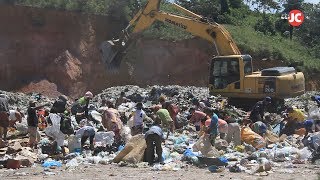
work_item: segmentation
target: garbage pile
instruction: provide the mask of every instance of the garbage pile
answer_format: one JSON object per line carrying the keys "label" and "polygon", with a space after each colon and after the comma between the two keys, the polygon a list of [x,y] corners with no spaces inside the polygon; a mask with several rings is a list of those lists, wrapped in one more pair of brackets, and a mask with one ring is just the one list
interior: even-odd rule
{"label": "garbage pile", "polygon": [[2,91],[0,89],[0,94],[4,94],[8,98],[9,108],[12,109],[17,109],[17,108],[24,112],[26,112],[28,105],[29,101],[34,100],[36,100],[41,103],[48,103],[53,104],[54,100],[54,99],[44,96],[40,93],[33,93],[27,94],[21,93],[17,93]]}
{"label": "garbage pile", "polygon": [[[314,163],[320,165],[320,132],[310,133],[306,136],[302,135],[280,136],[270,126],[263,136],[255,132],[247,125],[243,124],[243,120],[248,118],[248,113],[240,109],[227,105],[227,99],[219,96],[208,96],[208,88],[172,86],[155,86],[144,88],[133,86],[110,87],[94,97],[90,103],[88,124],[95,129],[94,144],[74,133],[66,133],[61,131],[64,122],[63,117],[53,114],[49,114],[52,125],[46,127],[40,131],[41,138],[36,149],[28,147],[28,130],[25,116],[21,123],[17,123],[15,127],[9,129],[8,141],[0,140],[0,167],[15,169],[24,167],[39,166],[46,168],[65,168],[69,170],[75,169],[82,164],[116,164],[120,166],[147,167],[154,171],[178,171],[183,168],[190,165],[208,169],[212,173],[227,171],[234,173],[244,172],[249,174],[264,175],[274,172],[285,172],[290,173],[295,164]],[[155,158],[162,159],[161,163],[156,163],[149,166],[146,161],[145,152],[147,145],[144,134],[132,134],[132,119],[131,114],[135,111],[136,103],[141,102],[148,116],[152,114],[151,108],[158,104],[158,99],[163,96],[181,108],[179,114],[184,120],[183,127],[174,131],[162,143],[162,157]],[[200,135],[194,126],[187,121],[190,117],[189,109],[193,106],[192,102],[196,99],[217,110],[225,112],[234,119],[234,123],[240,123],[241,127],[240,131],[241,143],[229,142],[218,136],[213,146],[208,134]],[[16,107],[20,108],[26,112],[29,101],[40,95],[34,94],[29,96],[19,93],[1,92],[8,95],[11,108]],[[107,111],[113,109],[104,107],[106,101],[115,104],[122,91],[125,93],[127,101],[114,108],[120,112],[115,113],[110,122],[104,122],[104,118],[111,116]],[[301,97],[285,100],[288,105],[304,108],[305,98],[312,95],[308,94]],[[76,130],[86,126],[81,125],[83,121],[79,122],[75,116],[71,114],[70,119],[72,129]],[[52,104],[54,100],[43,97],[38,97],[40,102]],[[281,116],[277,114],[267,114],[277,122],[281,121]],[[147,123],[143,126],[142,132],[145,133],[151,125]],[[313,107],[314,117],[318,115]],[[121,123],[115,120],[121,116]],[[311,103],[310,108],[315,105]],[[48,170],[46,174],[51,175]],[[82,148],[82,143],[86,144]]]}

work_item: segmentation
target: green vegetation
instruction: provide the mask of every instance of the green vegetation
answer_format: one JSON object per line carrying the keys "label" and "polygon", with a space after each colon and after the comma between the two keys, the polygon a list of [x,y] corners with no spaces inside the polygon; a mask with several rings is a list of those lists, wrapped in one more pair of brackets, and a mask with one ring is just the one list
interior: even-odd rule
{"label": "green vegetation", "polygon": [[319,59],[307,52],[310,50],[305,46],[302,45],[295,39],[292,41],[279,35],[272,36],[266,35],[260,32],[256,32],[253,27],[243,26],[238,26],[226,25],[226,28],[229,30],[237,44],[243,53],[249,54],[257,58],[266,58],[278,60],[283,60],[289,64],[299,64],[302,62],[304,66],[298,68],[302,68],[302,70],[309,70],[320,69]]}
{"label": "green vegetation", "polygon": [[[243,53],[251,54],[256,59],[260,59],[264,58],[284,61],[288,64],[304,64],[300,68],[306,72],[320,72],[320,3],[316,4],[318,5],[305,3],[301,0],[218,0],[176,0],[177,3],[190,10],[206,17],[210,20],[223,24],[230,32]],[[144,4],[148,0],[49,0],[0,0],[0,3],[5,3],[29,6],[78,11],[84,13],[108,15],[126,24],[133,16]],[[176,27],[159,22],[157,22],[143,33],[144,37],[148,37],[172,40],[178,40],[192,38],[191,34],[183,31]],[[287,13],[293,9],[299,9],[303,11],[305,15],[305,22],[298,28],[290,26],[287,21],[280,18],[283,13]],[[161,4],[161,9],[167,12],[178,13],[175,9],[171,8],[169,3],[165,0]],[[244,2],[252,4],[256,10],[251,10]]]}

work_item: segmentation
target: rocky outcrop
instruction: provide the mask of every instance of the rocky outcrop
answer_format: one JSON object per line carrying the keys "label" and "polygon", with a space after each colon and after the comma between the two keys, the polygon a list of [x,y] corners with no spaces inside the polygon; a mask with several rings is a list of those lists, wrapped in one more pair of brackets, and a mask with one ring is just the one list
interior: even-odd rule
{"label": "rocky outcrop", "polygon": [[45,74],[48,79],[56,84],[59,84],[59,90],[63,92],[66,92],[66,94],[73,94],[77,92],[76,88],[77,89],[82,87],[78,87],[79,83],[77,83],[82,81],[82,74],[83,74],[81,66],[82,63],[67,50],[62,53],[62,54],[47,65],[45,69]]}

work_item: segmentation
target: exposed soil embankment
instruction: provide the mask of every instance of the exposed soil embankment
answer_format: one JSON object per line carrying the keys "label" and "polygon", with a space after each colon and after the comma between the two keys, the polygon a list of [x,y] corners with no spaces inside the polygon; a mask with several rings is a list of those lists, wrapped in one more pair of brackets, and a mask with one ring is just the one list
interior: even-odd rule
{"label": "exposed soil embankment", "polygon": [[[110,39],[126,25],[117,19],[103,16],[88,15],[79,13],[8,5],[0,5],[0,89],[9,91],[38,92],[51,96],[61,93],[74,97],[78,96],[88,90],[98,92],[108,87],[129,84],[136,84],[141,86],[157,84],[163,85],[172,84],[185,85],[206,86],[208,79],[208,64],[211,57],[215,53],[212,45],[198,38],[174,42],[170,41],[140,38],[132,44],[118,74],[105,73],[104,65],[100,62],[99,44],[103,41]],[[311,82],[309,87],[317,88],[316,80]],[[254,64],[260,67],[259,62],[255,60]],[[273,66],[272,62],[268,64]]]}
{"label": "exposed soil embankment", "polygon": [[0,20],[1,24],[0,33],[0,89],[30,92],[31,91],[41,92],[48,95],[53,94],[42,87],[46,84],[56,86],[57,91],[68,95],[77,96],[89,89],[96,92],[111,86],[129,84],[147,85],[152,84],[206,85],[207,75],[207,62],[210,56],[210,45],[204,41],[196,39],[179,42],[172,42],[157,40],[139,40],[135,42],[134,47],[129,53],[129,59],[123,63],[119,74],[107,74],[100,62],[99,45],[104,40],[110,39],[124,26],[117,20],[102,16],[87,15],[78,13],[26,7],[0,5]]}

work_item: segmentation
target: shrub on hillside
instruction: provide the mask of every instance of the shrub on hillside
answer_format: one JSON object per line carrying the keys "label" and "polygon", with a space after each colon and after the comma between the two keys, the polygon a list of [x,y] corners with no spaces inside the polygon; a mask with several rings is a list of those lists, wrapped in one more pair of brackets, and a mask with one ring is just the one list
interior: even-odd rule
{"label": "shrub on hillside", "polygon": [[266,35],[275,35],[276,33],[273,22],[272,22],[268,16],[264,14],[262,17],[262,19],[255,24],[254,29],[257,31],[264,33]]}

